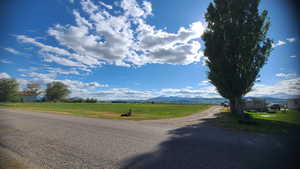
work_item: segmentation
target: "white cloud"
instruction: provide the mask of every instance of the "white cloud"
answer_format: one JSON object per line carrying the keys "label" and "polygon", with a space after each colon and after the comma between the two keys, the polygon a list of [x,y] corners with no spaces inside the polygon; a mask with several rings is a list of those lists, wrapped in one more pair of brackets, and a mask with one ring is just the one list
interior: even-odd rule
{"label": "white cloud", "polygon": [[73,69],[74,70],[65,70],[58,68],[57,68],[50,67],[46,69],[51,73],[55,73],[65,75],[79,75],[81,74],[77,71]]}
{"label": "white cloud", "polygon": [[13,62],[10,61],[5,59],[1,59],[0,62],[1,63],[5,64],[9,64]]}
{"label": "white cloud", "polygon": [[140,17],[145,16],[145,12],[139,5],[136,1],[137,0],[123,0],[121,3],[121,7],[125,12],[125,16]]}
{"label": "white cloud", "polygon": [[298,76],[297,78],[282,80],[272,85],[258,84],[256,84],[253,88],[253,90],[246,96],[252,96],[256,97],[263,96],[285,96],[285,95],[289,96],[293,96],[300,95],[300,79]]}
{"label": "white cloud", "polygon": [[[158,29],[147,23],[147,17],[153,15],[152,10],[152,4],[147,1],[143,1],[139,4],[136,0],[122,0],[121,3],[116,3],[112,6],[99,1],[96,3],[90,0],[80,0],[81,8],[73,12],[76,25],[62,25],[58,24],[48,29],[48,34],[56,39],[61,47],[57,47],[44,44],[32,38],[22,35],[16,36],[22,43],[28,43],[40,48],[40,53],[46,55],[46,61],[58,62],[58,57],[67,57],[76,60],[77,62],[86,66],[85,68],[93,68],[102,64],[113,64],[119,66],[143,65],[151,63],[168,64],[180,64],[184,65],[199,62],[204,53],[200,50],[201,46],[198,40],[203,33],[205,28],[200,21],[192,23],[187,27],[180,27],[176,33],[167,32],[165,29]],[[65,66],[74,66],[74,64],[66,63]],[[114,13],[117,9],[121,13]]]}
{"label": "white cloud", "polygon": [[209,60],[208,57],[204,56],[202,59],[202,65],[205,66],[208,64],[206,62]]}
{"label": "white cloud", "polygon": [[12,48],[3,48],[4,50],[11,53],[17,55],[22,53]]}
{"label": "white cloud", "polygon": [[29,82],[28,80],[20,78],[18,78],[16,79],[18,83],[22,86],[26,86]]}
{"label": "white cloud", "polygon": [[[104,84],[97,82],[82,82],[84,81],[65,79],[61,80],[57,79],[57,75],[58,71],[54,71],[50,73],[41,73],[33,72],[20,75],[27,78],[27,80],[23,79],[19,79],[19,80],[23,80],[23,84],[25,84],[29,81],[33,82],[38,83],[41,85],[45,85],[54,81],[58,81],[63,83],[67,85],[71,91],[71,96],[77,96],[79,97],[90,96],[94,93],[98,91],[99,88],[107,87],[109,86],[108,84]],[[59,70],[60,71],[61,70],[57,69],[55,70]]]}
{"label": "white cloud", "polygon": [[5,78],[10,78],[10,75],[4,72],[3,72],[1,73],[0,74],[0,79]]}
{"label": "white cloud", "polygon": [[146,16],[151,15],[152,15],[152,4],[151,3],[147,1],[143,1],[143,8]]}
{"label": "white cloud", "polygon": [[291,58],[296,58],[297,56],[296,55],[292,55],[292,56],[289,57]]}
{"label": "white cloud", "polygon": [[296,77],[297,75],[293,73],[286,73],[288,74],[282,73],[277,73],[276,75],[277,77],[290,78]]}
{"label": "white cloud", "polygon": [[54,62],[61,65],[73,67],[84,67],[83,65],[77,62],[61,57],[55,56],[51,54],[47,53],[45,53],[44,56],[44,61],[49,62]]}
{"label": "white cloud", "polygon": [[154,94],[152,91],[139,91],[126,88],[112,88],[114,89],[104,90],[98,91],[94,93],[91,93],[90,95],[99,99],[100,100],[107,100],[130,99],[137,100],[153,98]]}
{"label": "white cloud", "polygon": [[105,7],[109,9],[110,9],[114,8],[112,6],[100,1],[99,0],[99,4],[100,4]]}
{"label": "white cloud", "polygon": [[210,85],[210,81],[208,80],[204,80],[200,82],[199,85],[202,86]]}
{"label": "white cloud", "polygon": [[274,48],[280,46],[286,45],[286,42],[281,40],[277,41],[277,43],[273,43],[272,46]]}
{"label": "white cloud", "polygon": [[[101,63],[95,59],[95,58],[87,56],[83,56],[79,54],[75,53],[70,53],[68,50],[43,44],[43,43],[37,41],[33,38],[28,37],[24,35],[16,35],[17,39],[21,41],[19,42],[25,43],[29,43],[34,45],[40,48],[39,54],[46,55],[50,56],[50,61],[52,55],[52,61],[54,56],[55,60],[57,60],[54,55],[57,55],[56,57],[61,56],[67,56],[71,59],[75,59],[76,60],[80,63],[82,63],[82,67],[86,67],[83,65],[90,66],[98,65]],[[65,60],[63,60],[67,62],[69,61]],[[74,64],[73,64],[70,66],[74,66]],[[78,66],[76,63],[75,66]]]}
{"label": "white cloud", "polygon": [[288,41],[291,43],[296,41],[296,38],[287,38],[287,42]]}
{"label": "white cloud", "polygon": [[215,87],[213,86],[206,86],[208,87],[203,87],[199,89],[191,89],[187,88],[177,89],[179,88],[175,89],[174,88],[164,89],[160,90],[160,95],[165,96],[169,96],[186,97],[193,98],[197,97],[214,98],[220,98],[220,96],[217,92]]}

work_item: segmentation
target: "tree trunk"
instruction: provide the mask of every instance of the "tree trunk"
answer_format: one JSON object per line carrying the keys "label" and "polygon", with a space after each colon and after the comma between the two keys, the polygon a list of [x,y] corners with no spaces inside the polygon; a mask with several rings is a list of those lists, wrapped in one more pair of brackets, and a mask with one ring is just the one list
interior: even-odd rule
{"label": "tree trunk", "polygon": [[232,113],[242,115],[243,113],[242,106],[241,97],[235,97],[231,99],[230,100],[230,109]]}

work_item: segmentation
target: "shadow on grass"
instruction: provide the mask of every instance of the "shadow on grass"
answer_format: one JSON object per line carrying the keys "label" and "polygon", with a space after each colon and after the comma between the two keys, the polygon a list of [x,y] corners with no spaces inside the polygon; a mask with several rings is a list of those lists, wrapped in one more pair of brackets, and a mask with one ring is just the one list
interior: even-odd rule
{"label": "shadow on grass", "polygon": [[[269,135],[229,130],[219,127],[215,125],[225,125],[230,120],[234,121],[239,120],[223,113],[212,119],[205,119],[197,124],[184,127],[169,131],[170,138],[158,145],[156,151],[138,155],[122,162],[124,169],[154,169],[158,168],[165,169],[247,169],[265,169],[269,168],[276,169],[282,169],[299,168],[298,161],[300,144],[298,135]],[[266,130],[279,124],[282,127],[288,127],[290,132],[295,132],[297,127],[286,124],[274,122],[267,122],[259,120],[257,126],[251,126],[250,131],[254,131],[253,127],[262,127]]]}

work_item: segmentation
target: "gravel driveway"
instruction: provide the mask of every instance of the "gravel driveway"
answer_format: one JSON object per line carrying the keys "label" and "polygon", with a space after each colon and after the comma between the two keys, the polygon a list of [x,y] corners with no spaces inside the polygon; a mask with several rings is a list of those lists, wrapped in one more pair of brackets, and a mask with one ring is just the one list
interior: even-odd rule
{"label": "gravel driveway", "polygon": [[242,132],[230,131],[212,126],[204,120],[208,118],[213,118],[215,113],[219,112],[219,107],[213,107],[206,111],[187,117],[169,120],[133,121],[100,119],[88,118],[54,114],[12,110],[0,110],[0,148],[4,149],[13,153],[34,168],[69,169],[122,169],[154,169],[158,168],[165,169],[235,169],[240,168],[253,169],[280,168],[284,169],[292,167],[295,154],[294,140],[288,138],[262,135],[246,133]]}

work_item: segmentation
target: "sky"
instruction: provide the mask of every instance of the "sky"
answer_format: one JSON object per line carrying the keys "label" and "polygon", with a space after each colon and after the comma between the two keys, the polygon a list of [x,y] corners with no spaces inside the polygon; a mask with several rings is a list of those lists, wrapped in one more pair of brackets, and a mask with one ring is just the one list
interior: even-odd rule
{"label": "sky", "polygon": [[[51,81],[60,81],[68,85],[72,92],[71,97],[92,97],[102,100],[129,99],[145,99],[161,96],[197,97],[220,97],[215,88],[209,82],[207,78],[207,68],[203,54],[205,47],[201,37],[206,28],[206,23],[204,17],[207,7],[211,0],[147,0],[121,0],[117,1],[105,0],[53,0],[49,1],[31,0],[22,1],[14,0],[1,1],[0,8],[0,18],[2,22],[0,34],[0,78],[16,78],[21,85],[20,90],[30,82],[36,82],[44,86]],[[300,94],[300,70],[298,66],[300,61],[299,44],[299,27],[295,13],[296,8],[292,2],[280,0],[262,0],[260,10],[266,9],[269,13],[271,25],[268,35],[273,41],[273,48],[267,63],[260,72],[260,76],[252,90],[247,96],[263,96],[283,98],[294,97]]]}

